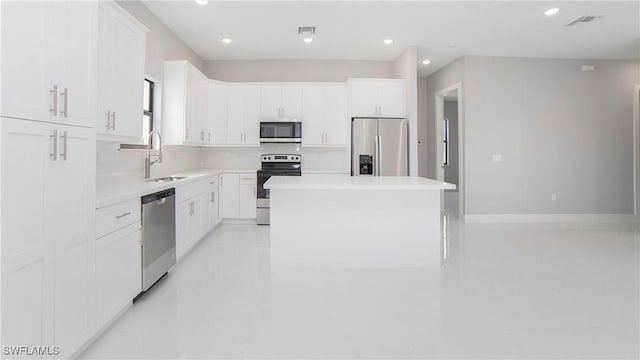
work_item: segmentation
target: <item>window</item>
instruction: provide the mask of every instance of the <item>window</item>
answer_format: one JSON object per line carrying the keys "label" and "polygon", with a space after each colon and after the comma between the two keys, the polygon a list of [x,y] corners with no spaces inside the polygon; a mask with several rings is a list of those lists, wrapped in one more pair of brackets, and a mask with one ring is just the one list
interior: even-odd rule
{"label": "window", "polygon": [[445,118],[446,119],[443,119],[442,127],[443,131],[443,164],[448,166],[449,162],[449,120]]}
{"label": "window", "polygon": [[149,79],[145,79],[144,82],[143,112],[143,135],[144,143],[148,145],[149,141],[148,136],[149,132],[153,130],[154,116],[153,112],[154,106],[154,87],[155,83]]}

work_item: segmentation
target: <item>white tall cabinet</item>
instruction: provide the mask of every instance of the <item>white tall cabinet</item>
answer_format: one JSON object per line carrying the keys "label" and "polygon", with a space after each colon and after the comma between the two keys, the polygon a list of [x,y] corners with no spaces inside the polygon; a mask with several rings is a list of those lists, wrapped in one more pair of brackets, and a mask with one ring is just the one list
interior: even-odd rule
{"label": "white tall cabinet", "polygon": [[1,132],[2,210],[2,328],[4,344],[58,344],[63,356],[68,356],[87,340],[94,323],[94,280],[95,146],[95,129],[3,118],[0,121]]}
{"label": "white tall cabinet", "polygon": [[99,5],[99,14],[98,101],[98,110],[96,127],[97,133],[107,139],[111,137],[117,140],[123,137],[139,140],[142,136],[142,120],[143,86],[145,59],[145,40],[148,29],[112,1],[101,1]]}
{"label": "white tall cabinet", "polygon": [[74,354],[92,335],[95,328],[95,159],[95,141],[97,70],[98,2],[40,2],[0,2],[1,65],[0,74],[0,161],[1,301],[2,345],[56,345],[60,347],[60,358],[66,358]]}
{"label": "white tall cabinet", "polygon": [[4,1],[0,3],[1,49],[1,95],[0,116],[14,118],[53,122],[82,126],[93,126],[95,113],[95,79],[97,68],[97,2],[36,1],[32,2],[10,2]]}

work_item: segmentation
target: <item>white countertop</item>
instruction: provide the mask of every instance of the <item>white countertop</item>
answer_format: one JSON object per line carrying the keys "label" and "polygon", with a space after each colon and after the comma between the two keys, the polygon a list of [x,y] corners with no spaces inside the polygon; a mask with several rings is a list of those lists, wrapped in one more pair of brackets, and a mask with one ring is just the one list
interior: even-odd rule
{"label": "white countertop", "polygon": [[279,190],[428,190],[455,189],[456,185],[421,177],[411,176],[383,176],[379,177],[367,176],[361,176],[353,177],[349,175],[311,174],[304,174],[301,176],[271,177],[264,185],[264,189]]}
{"label": "white countertop", "polygon": [[[240,170],[198,169],[170,175],[173,176],[185,176],[185,179],[169,182],[152,182],[141,179],[110,179],[109,181],[99,182],[96,189],[96,208],[100,208],[156,192],[190,183],[207,177],[225,173],[250,173],[255,174],[257,170]],[[153,178],[163,177],[161,176],[155,176]]]}

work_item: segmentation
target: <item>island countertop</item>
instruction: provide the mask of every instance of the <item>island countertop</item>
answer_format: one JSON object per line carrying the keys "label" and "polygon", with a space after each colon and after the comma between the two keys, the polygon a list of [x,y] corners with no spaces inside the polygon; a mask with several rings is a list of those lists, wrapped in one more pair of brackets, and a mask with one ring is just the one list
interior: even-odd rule
{"label": "island countertop", "polygon": [[301,176],[272,176],[264,185],[264,189],[277,190],[432,190],[455,189],[456,185],[444,182],[416,176],[357,176],[353,177],[349,175],[337,174],[304,174]]}

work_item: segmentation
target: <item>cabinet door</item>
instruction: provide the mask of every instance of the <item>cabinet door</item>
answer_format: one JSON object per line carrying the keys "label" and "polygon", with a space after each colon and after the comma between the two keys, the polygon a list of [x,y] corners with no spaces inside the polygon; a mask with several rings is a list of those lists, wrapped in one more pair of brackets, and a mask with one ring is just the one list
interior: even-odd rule
{"label": "cabinet door", "polygon": [[220,184],[220,189],[222,200],[222,218],[239,218],[239,174],[223,174]]}
{"label": "cabinet door", "polygon": [[405,106],[406,102],[404,81],[399,80],[397,81],[385,81],[378,84],[378,93],[379,117],[395,117],[402,118],[406,116]]}
{"label": "cabinet door", "polygon": [[141,235],[139,223],[134,223],[111,234],[96,240],[96,295],[98,328],[104,326],[136,296],[141,290]]}
{"label": "cabinet door", "polygon": [[346,85],[333,85],[325,88],[324,99],[324,107],[325,111],[324,124],[325,134],[324,139],[324,143],[328,145],[345,145],[349,144],[350,118],[348,114],[348,89]]}
{"label": "cabinet door", "polygon": [[266,119],[271,119],[276,118],[282,116],[281,112],[282,104],[282,87],[278,85],[265,85],[261,87],[261,98],[260,113],[260,117]]}
{"label": "cabinet door", "polygon": [[252,185],[239,185],[239,218],[248,219],[256,219],[256,184]]}
{"label": "cabinet door", "polygon": [[94,289],[95,237],[95,135],[94,129],[66,126],[58,126],[58,160],[54,163],[53,170],[48,180],[54,189],[45,195],[45,208],[48,214],[46,226],[49,238],[55,239],[55,341],[59,346],[63,357],[69,356],[87,340],[93,325],[92,317],[95,307],[92,294]]}
{"label": "cabinet door", "polygon": [[209,120],[209,129],[211,133],[211,143],[215,145],[225,145],[227,142],[227,122],[228,100],[228,89],[226,85],[210,81],[208,95],[209,110],[208,114]]}
{"label": "cabinet door", "polygon": [[[99,85],[99,109],[96,127],[99,133],[130,137],[138,139],[142,136],[142,123],[141,118],[143,82],[144,76],[145,36],[129,20],[116,11],[113,7],[118,5],[104,1],[100,6]],[[112,129],[108,129],[107,112],[112,113]]]}
{"label": "cabinet door", "polygon": [[[47,214],[44,204],[46,192],[53,191],[49,176],[54,162],[49,155],[53,151],[52,144],[53,125],[44,123],[0,118],[1,141],[1,158],[0,165],[2,169],[1,193],[2,239],[1,243],[2,269],[2,344],[27,344],[40,345],[53,344],[54,280],[54,242],[45,227]],[[6,3],[2,3],[3,11]]]}
{"label": "cabinet door", "polygon": [[190,238],[190,225],[192,214],[192,200],[188,200],[177,204],[176,209],[176,257],[179,259],[185,254],[189,246]]}
{"label": "cabinet door", "polygon": [[323,145],[325,140],[324,132],[325,122],[325,86],[306,86],[303,90],[303,112],[302,116],[303,122],[303,145]]}
{"label": "cabinet door", "polygon": [[211,218],[212,224],[211,228],[213,228],[219,224],[220,220],[219,212],[220,210],[220,203],[219,190],[217,187],[210,192],[211,194],[211,200],[210,204],[211,208]]}
{"label": "cabinet door", "polygon": [[[189,64],[186,65],[185,101],[185,142],[195,144],[203,143],[204,133],[203,122],[200,117],[202,116],[200,100],[200,91],[202,91],[200,84],[200,74]],[[205,94],[209,90],[205,88]]]}
{"label": "cabinet door", "polygon": [[227,144],[237,145],[242,143],[244,139],[243,127],[244,117],[244,89],[239,86],[231,86],[228,90],[228,110],[227,133]]}
{"label": "cabinet door", "polygon": [[377,117],[377,105],[378,89],[375,83],[370,81],[359,81],[351,83],[351,117]]}
{"label": "cabinet door", "polygon": [[302,117],[302,97],[303,91],[301,86],[295,85],[286,85],[282,87],[282,116],[298,118]]}
{"label": "cabinet door", "polygon": [[194,229],[195,236],[192,237],[191,242],[191,246],[198,242],[210,229],[208,227],[209,220],[208,219],[210,210],[209,201],[209,197],[207,192],[198,195],[194,200],[195,206],[194,215],[192,221],[192,225]]}
{"label": "cabinet door", "polygon": [[[61,66],[59,70],[60,85],[59,108],[66,110],[66,115],[58,117],[60,123],[82,126],[93,127],[95,123],[97,79],[97,47],[98,31],[97,2],[91,1],[82,1],[78,2],[58,2],[60,10],[58,18],[59,22],[58,26],[63,33],[60,46]],[[121,61],[131,61],[128,53],[120,53]],[[121,88],[117,90],[127,93],[131,89]],[[141,84],[137,95],[141,96]],[[62,97],[62,93],[66,88],[66,96]]]}
{"label": "cabinet door", "polygon": [[[16,1],[1,1],[0,5],[1,47],[2,58],[1,65],[1,97],[0,116],[45,121],[52,121],[56,118],[52,114],[54,96],[50,92],[55,84],[54,74],[55,66],[59,62],[56,58],[58,53],[57,44],[51,37],[50,32],[57,30],[55,17],[51,16],[57,3],[42,1],[24,2]],[[57,84],[59,88],[63,84]]]}
{"label": "cabinet door", "polygon": [[260,116],[260,87],[256,86],[245,86],[244,91],[244,117],[243,121],[244,143],[246,145],[259,145],[259,125],[261,117]]}

